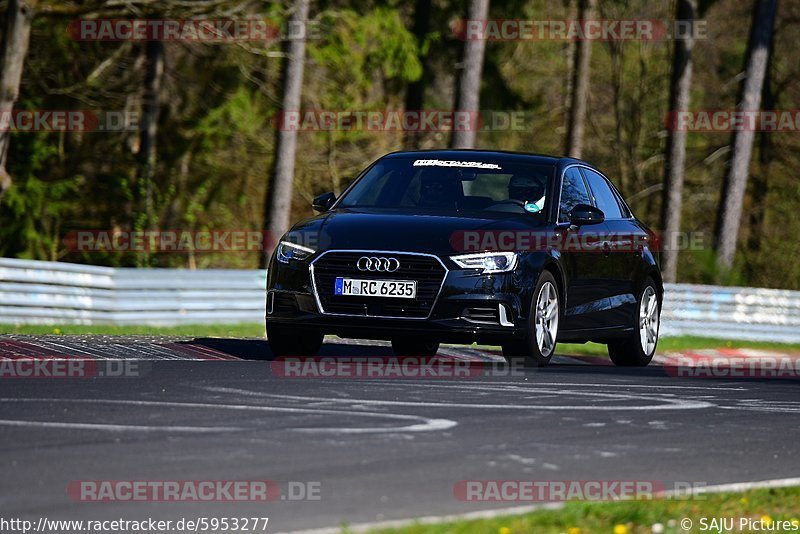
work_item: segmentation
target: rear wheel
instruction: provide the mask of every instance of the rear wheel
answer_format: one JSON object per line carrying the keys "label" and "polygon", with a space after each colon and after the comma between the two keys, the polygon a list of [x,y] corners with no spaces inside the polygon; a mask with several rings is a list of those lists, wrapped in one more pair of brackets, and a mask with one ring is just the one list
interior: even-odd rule
{"label": "rear wheel", "polygon": [[392,339],[392,349],[397,356],[407,356],[430,357],[434,356],[438,352],[439,346],[439,342],[428,340],[411,339],[401,338],[396,338]]}
{"label": "rear wheel", "polygon": [[637,319],[632,333],[625,339],[608,343],[608,352],[611,359],[617,366],[648,366],[655,353],[658,339],[660,320],[660,308],[656,286],[653,280],[648,277],[639,295]]}
{"label": "rear wheel", "polygon": [[324,336],[321,332],[304,328],[303,329],[283,326],[267,325],[266,329],[267,333],[268,342],[273,355],[278,356],[312,356],[318,353],[322,345]]}
{"label": "rear wheel", "polygon": [[549,363],[555,351],[558,331],[560,312],[559,296],[555,279],[549,271],[543,271],[538,279],[531,305],[528,322],[528,331],[524,340],[516,340],[503,344],[503,354],[508,362],[523,361],[526,366],[544,366]]}

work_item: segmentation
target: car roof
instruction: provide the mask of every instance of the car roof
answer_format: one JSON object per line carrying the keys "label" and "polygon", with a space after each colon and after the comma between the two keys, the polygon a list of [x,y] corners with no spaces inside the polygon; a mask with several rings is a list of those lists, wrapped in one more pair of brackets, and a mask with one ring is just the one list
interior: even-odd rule
{"label": "car roof", "polygon": [[446,158],[450,159],[455,158],[462,158],[466,155],[483,159],[498,159],[506,161],[518,161],[522,162],[555,165],[562,163],[581,163],[591,167],[592,165],[583,161],[572,158],[540,154],[510,151],[474,149],[438,149],[430,150],[399,151],[387,154],[383,158],[390,159],[396,159],[423,155],[427,157]]}

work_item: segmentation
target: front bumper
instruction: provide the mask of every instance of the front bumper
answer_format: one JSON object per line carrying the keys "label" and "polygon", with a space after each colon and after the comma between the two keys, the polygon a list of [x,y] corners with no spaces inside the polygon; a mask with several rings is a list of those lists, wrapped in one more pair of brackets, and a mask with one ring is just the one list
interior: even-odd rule
{"label": "front bumper", "polygon": [[320,300],[307,263],[289,265],[272,262],[268,279],[266,324],[278,324],[319,330],[326,334],[365,339],[388,339],[403,335],[425,336],[442,342],[461,343],[501,343],[506,340],[524,338],[527,321],[522,311],[528,308],[524,288],[531,282],[521,269],[510,273],[479,275],[473,270],[466,270],[448,266],[438,294],[428,316],[423,318],[403,318],[332,313],[320,306]]}
{"label": "front bumper", "polygon": [[515,326],[508,326],[477,324],[464,318],[434,319],[419,320],[340,316],[315,313],[284,313],[267,314],[266,319],[267,324],[275,324],[319,330],[325,334],[331,334],[346,338],[388,340],[398,336],[409,335],[435,339],[447,343],[475,343],[497,344],[509,339],[524,337],[524,332]]}

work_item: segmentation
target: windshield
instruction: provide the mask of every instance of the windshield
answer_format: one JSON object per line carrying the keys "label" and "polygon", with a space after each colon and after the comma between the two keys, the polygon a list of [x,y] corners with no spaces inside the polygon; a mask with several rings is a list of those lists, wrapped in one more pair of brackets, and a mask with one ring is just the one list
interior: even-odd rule
{"label": "windshield", "polygon": [[516,212],[534,214],[544,212],[549,181],[553,173],[553,167],[548,165],[538,165],[501,161],[482,161],[470,160],[466,154],[461,160],[428,159],[423,156],[411,158],[389,158],[378,161],[342,198],[337,207],[401,208],[452,212],[475,210]]}

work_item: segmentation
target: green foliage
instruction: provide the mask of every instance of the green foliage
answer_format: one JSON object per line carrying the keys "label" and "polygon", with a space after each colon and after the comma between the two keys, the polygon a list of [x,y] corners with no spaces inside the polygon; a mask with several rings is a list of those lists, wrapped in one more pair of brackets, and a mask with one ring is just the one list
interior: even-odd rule
{"label": "green foliage", "polygon": [[775,528],[779,521],[800,525],[798,518],[800,511],[800,487],[773,489],[759,489],[738,493],[713,493],[679,497],[601,502],[572,501],[557,509],[543,509],[523,514],[494,517],[490,519],[465,520],[432,524],[420,524],[398,528],[374,529],[369,532],[375,534],[507,534],[532,533],[559,534],[572,532],[586,534],[618,532],[627,533],[655,532],[654,525],[659,524],[663,533],[683,532],[680,521],[685,518],[693,520],[694,526],[690,532],[700,532],[700,518],[726,518],[739,522],[739,518],[749,518],[766,522],[763,528]]}
{"label": "green foliage", "polygon": [[60,247],[60,231],[66,217],[75,211],[79,188],[82,178],[78,176],[60,177],[53,180],[44,180],[37,177],[48,165],[58,165],[57,145],[50,141],[51,134],[39,133],[20,133],[12,136],[12,155],[14,163],[9,170],[16,179],[12,187],[0,201],[0,255],[31,259],[42,259],[57,260]]}
{"label": "green foliage", "polygon": [[349,9],[327,11],[321,15],[322,27],[327,29],[321,42],[312,42],[308,49],[310,58],[329,73],[330,77],[326,86],[329,92],[321,97],[323,102],[330,101],[331,105],[346,106],[360,101],[381,82],[397,81],[406,82],[418,80],[423,72],[418,56],[418,45],[416,39],[406,28],[397,10],[386,7],[378,7],[364,13]]}
{"label": "green foliage", "polygon": [[[274,160],[275,118],[281,102],[281,42],[225,44],[166,42],[157,139],[157,161],[149,181],[137,180],[139,131],[13,134],[8,167],[15,184],[0,202],[0,253],[9,256],[128,266],[256,267],[258,253],[151,254],[68,252],[62,240],[69,231],[82,229],[249,230],[262,228],[267,177]],[[407,85],[421,79],[426,83],[424,109],[447,110],[454,106],[458,69],[464,43],[452,34],[451,23],[466,16],[464,4],[433,2],[428,32],[413,35],[413,7],[405,2],[312,2],[311,17],[320,24],[308,42],[302,101],[303,110],[359,111],[403,109]],[[800,247],[799,189],[796,178],[800,138],[794,133],[771,133],[771,149],[763,159],[757,142],[752,169],[765,190],[748,193],[735,269],[728,273],[717,273],[711,244],[730,140],[728,133],[691,133],[688,138],[682,231],[704,233],[705,250],[682,252],[678,271],[680,280],[800,288]],[[658,230],[672,42],[593,42],[584,158],[606,170],[630,200],[636,215]],[[75,42],[68,37],[66,19],[46,14],[35,21],[18,108],[139,112],[145,72],[140,42]],[[522,129],[478,132],[479,147],[561,154],[564,146],[570,44],[567,40],[487,42],[481,97],[482,110],[525,113]],[[405,147],[406,139],[401,131],[370,131],[363,129],[299,132],[292,220],[312,215],[308,202],[318,193],[341,190],[365,165],[387,152]],[[710,38],[695,42],[692,109],[732,109],[737,102],[752,5],[731,0],[701,1]],[[793,109],[800,100],[800,67],[795,50],[800,31],[787,10],[779,10],[771,74],[777,109]],[[571,17],[567,2],[513,0],[492,4],[491,18],[562,21]],[[671,20],[673,6],[637,0],[599,1],[597,18]],[[286,21],[288,3],[242,2],[231,0],[222,9],[279,23]],[[146,15],[191,19],[201,7],[167,2],[148,5]],[[417,142],[423,149],[448,146],[450,132],[423,132]],[[754,223],[750,213],[763,214],[763,225]]]}

